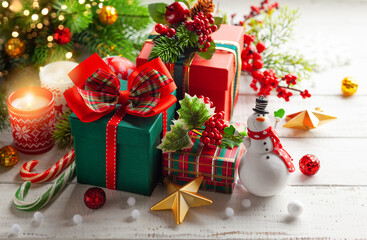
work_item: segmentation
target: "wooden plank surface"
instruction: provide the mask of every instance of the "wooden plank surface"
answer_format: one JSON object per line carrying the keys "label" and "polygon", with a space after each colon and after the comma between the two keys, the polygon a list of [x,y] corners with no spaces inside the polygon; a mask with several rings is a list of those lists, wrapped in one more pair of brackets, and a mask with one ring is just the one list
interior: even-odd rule
{"label": "wooden plank surface", "polygon": [[[367,225],[365,219],[367,215],[367,164],[365,153],[367,142],[367,88],[365,78],[365,69],[367,65],[367,52],[365,46],[365,40],[367,36],[367,1],[328,0],[320,1],[307,0],[297,1],[280,1],[280,4],[300,9],[301,17],[296,28],[296,38],[309,41],[311,45],[325,46],[319,48],[319,56],[339,57],[344,55],[327,50],[327,46],[343,47],[346,55],[351,56],[349,65],[338,66],[313,75],[311,80],[303,83],[314,96],[310,99],[304,100],[299,97],[294,98],[288,104],[274,96],[269,97],[270,102],[269,111],[283,107],[288,114],[308,108],[321,107],[328,113],[335,115],[338,119],[312,131],[302,131],[283,128],[284,120],[278,126],[277,130],[285,147],[295,159],[296,171],[292,176],[288,187],[279,195],[269,198],[259,198],[249,194],[239,183],[232,195],[221,194],[201,191],[200,193],[212,199],[213,205],[190,210],[183,224],[176,226],[171,211],[151,212],[150,207],[166,195],[164,187],[159,185],[150,198],[124,192],[106,190],[107,196],[107,203],[102,209],[93,211],[85,207],[82,200],[88,185],[77,184],[75,180],[47,207],[42,210],[45,219],[39,227],[32,222],[33,213],[20,212],[12,206],[12,198],[21,181],[18,172],[22,164],[33,159],[41,160],[35,170],[46,169],[64,155],[65,151],[53,150],[47,153],[33,156],[20,154],[20,162],[13,168],[0,167],[0,240],[16,236],[10,235],[12,224],[18,223],[24,231],[17,237],[25,239],[195,239],[277,239],[281,238],[290,239],[312,238],[323,239],[336,238],[367,239]],[[254,92],[249,88],[249,80],[242,76],[239,99],[233,117],[233,121],[244,122],[251,113],[255,98]],[[321,161],[320,171],[314,177],[305,177],[298,170],[298,160],[306,153],[316,154]],[[227,13],[237,13],[238,18],[244,14],[254,2],[238,0],[219,1],[220,8]],[[354,97],[346,98],[341,95],[340,82],[345,76],[355,76],[360,82],[358,92]],[[300,199],[304,205],[304,212],[300,218],[293,219],[288,216],[286,208],[288,202],[294,199]],[[50,183],[33,185],[27,199],[31,200],[50,186]],[[0,146],[12,143],[11,133],[0,133]],[[76,226],[72,224],[73,214],[82,214],[84,223]],[[235,209],[235,217],[227,219],[223,216],[226,206]],[[134,222],[129,216],[133,208],[140,209],[141,217]],[[242,208],[241,201],[245,198],[249,198],[253,205],[248,209]],[[134,196],[137,202],[135,207],[128,207],[126,201],[129,196]],[[148,4],[154,1],[145,0]]]}

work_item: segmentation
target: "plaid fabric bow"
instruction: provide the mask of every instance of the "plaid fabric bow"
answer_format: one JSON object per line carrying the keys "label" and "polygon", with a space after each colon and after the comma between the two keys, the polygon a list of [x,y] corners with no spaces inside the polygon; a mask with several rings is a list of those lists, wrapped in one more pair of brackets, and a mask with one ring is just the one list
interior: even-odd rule
{"label": "plaid fabric bow", "polygon": [[94,121],[114,110],[117,103],[125,106],[125,111],[132,115],[146,117],[155,115],[169,108],[177,99],[170,93],[177,88],[170,74],[160,59],[156,59],[138,68],[129,76],[128,83],[128,89],[125,91],[120,91],[120,82],[114,73],[96,53],[89,58],[77,66],[69,75],[76,86],[74,88],[67,90],[64,94],[69,106],[82,122],[88,122]]}

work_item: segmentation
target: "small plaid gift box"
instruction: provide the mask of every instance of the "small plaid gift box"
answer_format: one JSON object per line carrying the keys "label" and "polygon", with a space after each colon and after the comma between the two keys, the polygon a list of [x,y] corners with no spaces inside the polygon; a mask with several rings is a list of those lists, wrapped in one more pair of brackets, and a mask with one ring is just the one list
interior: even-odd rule
{"label": "small plaid gift box", "polygon": [[193,143],[192,148],[174,152],[163,154],[163,174],[171,179],[175,183],[182,185],[191,181],[197,177],[202,175],[204,178],[200,189],[211,191],[227,193],[232,193],[237,175],[238,167],[242,156],[244,152],[244,145],[242,144],[238,147],[234,147],[233,149],[225,148],[223,149],[213,145],[204,145],[201,143],[198,135],[192,132],[188,133]]}

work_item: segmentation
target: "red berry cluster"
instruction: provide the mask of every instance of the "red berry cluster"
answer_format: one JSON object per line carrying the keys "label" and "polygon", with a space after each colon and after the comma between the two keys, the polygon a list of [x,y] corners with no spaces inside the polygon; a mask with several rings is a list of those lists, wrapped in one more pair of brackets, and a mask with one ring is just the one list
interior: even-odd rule
{"label": "red berry cluster", "polygon": [[304,99],[308,97],[308,98],[312,96],[311,95],[308,91],[307,89],[305,90],[299,94],[303,97],[301,98],[305,98]]}
{"label": "red berry cluster", "polygon": [[255,36],[246,34],[244,35],[245,47],[241,53],[242,65],[242,70],[244,70],[248,72],[252,72],[263,67],[263,63],[261,54],[265,49],[265,44],[262,42],[258,42],[256,45],[256,49],[250,45],[255,41]]}
{"label": "red berry cluster", "polygon": [[260,4],[260,6],[256,6],[252,5],[251,8],[250,14],[248,15],[244,15],[244,19],[245,21],[258,15],[262,12],[260,11],[266,11],[266,12],[270,11],[274,8],[278,9],[279,5],[278,2],[272,3],[274,4],[269,4],[269,0],[263,0]]}
{"label": "red berry cluster", "polygon": [[176,34],[176,30],[173,28],[169,28],[166,26],[162,24],[156,24],[155,27],[155,31],[160,34],[163,35],[167,34],[166,35],[171,38],[175,36]]}
{"label": "red berry cluster", "polygon": [[198,96],[198,98],[203,99],[205,104],[210,104],[210,108],[213,108],[214,106],[213,102],[209,99],[211,98],[205,97],[203,95],[199,95],[201,96]]}
{"label": "red berry cluster", "polygon": [[202,134],[200,141],[205,145],[211,144],[219,146],[222,142],[221,141],[223,137],[224,132],[224,128],[228,127],[224,119],[225,114],[223,110],[210,118],[204,125],[205,125],[205,129]]}
{"label": "red berry cluster", "polygon": [[206,17],[203,12],[199,12],[198,14],[194,16],[193,20],[188,20],[184,22],[185,25],[188,30],[196,33],[199,37],[198,42],[200,46],[198,51],[201,52],[201,51],[206,52],[208,47],[210,47],[211,43],[213,40],[212,36],[210,36],[211,33],[216,31],[219,28],[214,24],[215,20],[210,12]]}

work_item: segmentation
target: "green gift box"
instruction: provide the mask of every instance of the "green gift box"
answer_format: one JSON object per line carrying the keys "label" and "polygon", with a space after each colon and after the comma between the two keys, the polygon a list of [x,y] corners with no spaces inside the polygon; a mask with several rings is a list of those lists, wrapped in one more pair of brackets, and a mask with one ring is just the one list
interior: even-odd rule
{"label": "green gift box", "polygon": [[[163,126],[163,115],[162,113],[152,117],[138,117],[126,114],[120,123],[117,128],[116,174],[116,189],[140,194],[150,196],[161,176],[162,156],[161,152],[157,147],[160,143]],[[105,160],[106,152],[106,127],[107,123],[111,118],[119,106],[117,106],[113,112],[93,122],[87,123],[81,122],[73,112],[70,118],[71,131],[74,139],[77,181],[80,183],[93,185],[102,187],[106,187],[106,164]],[[167,110],[167,125],[169,125],[174,116],[175,104]],[[121,81],[121,90],[127,90],[127,81]],[[171,94],[176,95],[175,91]]]}

